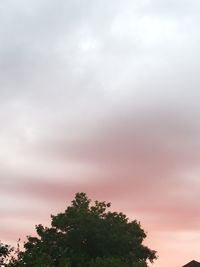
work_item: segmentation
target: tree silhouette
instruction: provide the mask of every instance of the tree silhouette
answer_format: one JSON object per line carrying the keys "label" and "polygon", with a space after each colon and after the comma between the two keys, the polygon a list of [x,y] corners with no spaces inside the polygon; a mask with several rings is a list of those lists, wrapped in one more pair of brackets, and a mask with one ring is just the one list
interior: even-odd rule
{"label": "tree silhouette", "polygon": [[7,257],[8,257],[11,251],[11,249],[8,245],[4,244],[1,242],[0,243],[0,266],[6,264]]}
{"label": "tree silhouette", "polygon": [[70,206],[64,212],[51,217],[51,227],[45,227],[40,224],[36,226],[37,237],[28,236],[27,241],[24,245],[24,251],[18,253],[18,259],[8,265],[18,267],[23,266],[36,267],[62,267],[66,266],[75,267],[117,267],[139,266],[147,266],[146,262],[156,260],[156,252],[143,245],[143,241],[147,235],[141,227],[140,223],[135,220],[131,222],[124,213],[108,211],[111,205],[110,203],[95,201],[93,206],[85,193],[77,193]]}

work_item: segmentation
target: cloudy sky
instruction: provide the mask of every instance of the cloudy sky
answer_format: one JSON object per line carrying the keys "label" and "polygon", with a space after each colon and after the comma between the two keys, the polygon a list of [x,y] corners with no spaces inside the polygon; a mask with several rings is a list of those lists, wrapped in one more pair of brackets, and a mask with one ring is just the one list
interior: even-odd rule
{"label": "cloudy sky", "polygon": [[158,251],[159,259],[153,266],[158,267],[179,267],[193,259],[200,260],[199,250],[200,242],[200,208],[199,204],[200,172],[200,77],[199,73],[200,63],[199,43],[200,39],[200,2],[196,0],[63,0],[57,1],[47,0],[0,0],[0,176],[1,180],[0,193],[0,240],[14,245],[18,239],[34,232],[34,225],[39,223],[48,224],[50,220],[49,215],[63,210],[70,202],[76,192],[84,191],[93,199],[111,201],[114,209],[125,213],[132,219],[138,219],[148,234],[147,244]]}

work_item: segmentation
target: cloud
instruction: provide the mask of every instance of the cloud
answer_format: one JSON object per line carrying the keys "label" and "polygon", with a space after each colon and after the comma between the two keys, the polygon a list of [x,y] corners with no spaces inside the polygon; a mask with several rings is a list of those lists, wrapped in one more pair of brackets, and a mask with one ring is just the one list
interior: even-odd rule
{"label": "cloud", "polygon": [[[15,3],[11,1],[0,1],[0,33],[1,37],[0,52],[0,150],[1,204],[0,211],[4,218],[0,235],[11,240],[7,227],[16,221],[15,231],[24,234],[23,228],[27,222],[27,231],[40,221],[47,222],[50,213],[56,212],[70,202],[75,192],[84,191],[94,198],[113,202],[113,209],[122,210],[131,216],[143,220],[156,236],[160,232],[157,242],[160,244],[165,231],[170,232],[184,233],[190,229],[198,231],[199,212],[198,201],[200,146],[200,126],[198,116],[200,110],[199,99],[199,57],[198,52],[199,36],[199,4],[198,0],[170,1],[111,1],[58,1],[28,1],[20,0]],[[19,228],[22,221],[23,227]]]}

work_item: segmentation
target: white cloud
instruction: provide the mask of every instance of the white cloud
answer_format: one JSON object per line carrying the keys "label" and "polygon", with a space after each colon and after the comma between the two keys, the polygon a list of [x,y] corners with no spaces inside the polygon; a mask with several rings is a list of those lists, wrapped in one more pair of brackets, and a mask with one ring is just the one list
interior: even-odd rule
{"label": "white cloud", "polygon": [[[149,0],[125,1],[107,0],[83,1],[74,0],[54,2],[45,0],[15,1],[8,0],[0,2],[0,123],[0,150],[1,178],[6,174],[27,176],[34,175],[47,182],[49,175],[61,176],[62,182],[66,171],[74,182],[88,183],[87,175],[101,178],[97,174],[103,161],[113,159],[112,170],[101,170],[105,179],[106,174],[117,173],[118,169],[124,170],[127,165],[122,166],[126,160],[130,163],[129,170],[133,171],[132,157],[136,158],[142,178],[144,173],[143,167],[153,161],[152,152],[160,165],[153,163],[154,167],[153,175],[162,173],[155,168],[162,167],[166,183],[184,181],[191,182],[191,192],[198,183],[199,148],[200,126],[198,116],[200,110],[199,97],[199,63],[198,46],[200,37],[199,30],[199,1],[195,0],[169,1]],[[146,152],[145,159],[136,155],[135,146]],[[185,198],[182,194],[185,190],[175,193],[185,200],[193,198],[190,194]],[[167,163],[174,170],[169,176]],[[166,187],[166,199],[172,187]],[[133,140],[133,133],[137,133],[137,138]],[[116,152],[113,156],[110,147]],[[124,161],[119,165],[119,159]]]}

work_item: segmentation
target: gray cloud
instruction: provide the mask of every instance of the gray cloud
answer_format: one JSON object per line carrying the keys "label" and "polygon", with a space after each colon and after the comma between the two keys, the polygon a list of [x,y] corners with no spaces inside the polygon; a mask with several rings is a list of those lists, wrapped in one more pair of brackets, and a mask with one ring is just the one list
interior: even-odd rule
{"label": "gray cloud", "polygon": [[[47,199],[61,203],[65,198],[65,189],[70,198],[80,188],[97,197],[112,199],[118,207],[134,202],[133,207],[127,207],[127,213],[132,214],[134,209],[149,220],[152,228],[171,229],[173,224],[175,228],[185,229],[198,227],[194,220],[198,221],[196,200],[198,195],[199,155],[200,126],[198,116],[200,110],[199,97],[199,89],[200,81],[198,72],[200,59],[198,54],[199,34],[199,4],[198,0],[170,1],[104,1],[46,1],[7,1],[0,2],[0,169],[2,201],[6,202],[9,197],[13,200],[7,206],[8,212],[0,208],[7,219],[16,207],[17,199],[21,204],[28,195],[35,205],[35,199],[44,204]],[[193,218],[193,223],[189,220],[182,221],[184,217]],[[23,216],[23,211],[19,211],[19,216]],[[170,214],[173,219],[168,221]],[[148,187],[143,187],[148,181]]]}

